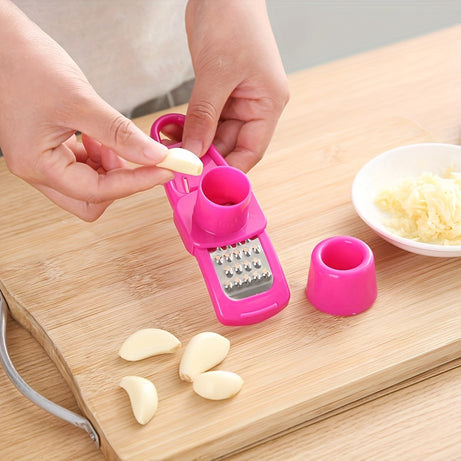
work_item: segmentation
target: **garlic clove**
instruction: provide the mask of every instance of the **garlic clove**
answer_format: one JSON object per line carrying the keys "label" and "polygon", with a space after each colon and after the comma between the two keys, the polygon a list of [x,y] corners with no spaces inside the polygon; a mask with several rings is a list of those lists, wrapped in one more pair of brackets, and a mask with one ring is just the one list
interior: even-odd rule
{"label": "garlic clove", "polygon": [[153,328],[140,329],[128,337],[122,345],[119,351],[119,356],[128,361],[137,361],[152,356],[167,353],[171,353],[177,350],[181,345],[180,341],[172,334],[165,330]]}
{"label": "garlic clove", "polygon": [[152,382],[144,378],[136,376],[126,376],[121,379],[120,385],[127,393],[129,397],[133,413],[138,423],[143,425],[147,423],[151,420],[157,409],[158,405],[158,396],[156,388]]}
{"label": "garlic clove", "polygon": [[195,175],[200,175],[203,170],[203,164],[199,157],[190,151],[178,147],[169,149],[166,158],[155,166],[186,174]]}
{"label": "garlic clove", "polygon": [[182,356],[179,369],[180,378],[185,381],[192,382],[197,376],[222,362],[228,353],[230,346],[230,341],[226,338],[216,333],[210,332],[203,332],[194,336],[187,345]]}
{"label": "garlic clove", "polygon": [[209,371],[201,374],[194,379],[193,384],[193,390],[199,395],[204,398],[212,400],[221,400],[230,398],[236,395],[241,389],[243,385],[243,379],[235,373],[221,370]]}

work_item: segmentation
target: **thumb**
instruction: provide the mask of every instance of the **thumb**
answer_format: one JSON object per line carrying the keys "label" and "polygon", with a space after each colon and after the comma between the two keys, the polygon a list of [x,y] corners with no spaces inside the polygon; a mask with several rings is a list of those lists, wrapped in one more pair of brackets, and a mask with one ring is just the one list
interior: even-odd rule
{"label": "thumb", "polygon": [[201,78],[197,76],[188,106],[185,122],[182,142],[184,148],[193,152],[199,156],[203,155],[207,151],[213,140],[217,129],[219,119],[228,96],[226,90],[215,80]]}
{"label": "thumb", "polygon": [[98,141],[115,152],[121,157],[131,162],[142,165],[150,165],[159,163],[167,156],[168,148],[160,143],[155,141],[146,134],[140,129],[130,120],[113,108],[96,94],[91,99],[77,125],[79,130],[83,133]]}

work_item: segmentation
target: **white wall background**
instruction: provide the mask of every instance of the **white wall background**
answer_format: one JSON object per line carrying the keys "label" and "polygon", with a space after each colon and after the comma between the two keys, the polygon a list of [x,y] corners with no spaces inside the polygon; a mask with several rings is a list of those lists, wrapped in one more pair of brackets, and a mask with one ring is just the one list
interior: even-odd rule
{"label": "white wall background", "polygon": [[329,61],[444,28],[461,22],[461,0],[267,0],[268,11],[286,70],[289,73]]}

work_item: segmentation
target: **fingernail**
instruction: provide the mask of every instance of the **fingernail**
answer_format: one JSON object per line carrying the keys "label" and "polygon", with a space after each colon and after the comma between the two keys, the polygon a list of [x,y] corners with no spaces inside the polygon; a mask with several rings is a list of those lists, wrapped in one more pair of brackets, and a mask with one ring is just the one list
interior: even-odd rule
{"label": "fingernail", "polygon": [[147,145],[143,152],[144,156],[150,160],[154,163],[158,163],[165,159],[168,151],[168,147],[158,142],[154,141],[149,138],[150,142]]}

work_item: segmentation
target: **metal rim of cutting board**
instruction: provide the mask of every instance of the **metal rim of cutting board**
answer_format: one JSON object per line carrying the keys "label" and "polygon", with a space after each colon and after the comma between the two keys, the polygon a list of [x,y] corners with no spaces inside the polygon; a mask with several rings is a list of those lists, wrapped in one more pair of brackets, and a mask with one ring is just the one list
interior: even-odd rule
{"label": "metal rim of cutting board", "polygon": [[36,391],[26,383],[14,366],[9,355],[6,343],[6,335],[7,313],[8,306],[0,290],[0,361],[8,377],[19,391],[27,398],[35,404],[51,414],[83,430],[88,433],[91,439],[99,450],[100,444],[99,436],[90,421],[86,418],[63,407],[51,401]]}

